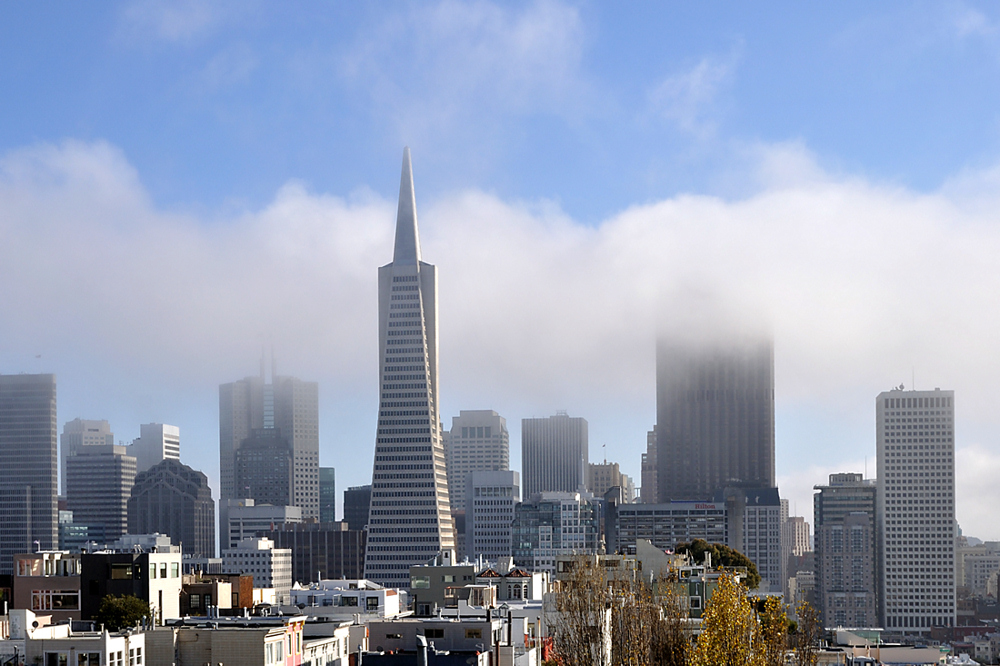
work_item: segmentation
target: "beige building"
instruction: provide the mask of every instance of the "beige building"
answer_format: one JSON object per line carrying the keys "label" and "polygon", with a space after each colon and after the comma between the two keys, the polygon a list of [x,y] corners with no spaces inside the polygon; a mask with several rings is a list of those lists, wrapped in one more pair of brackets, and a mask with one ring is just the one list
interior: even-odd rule
{"label": "beige building", "polygon": [[292,581],[292,550],[283,548],[276,548],[272,540],[264,538],[246,538],[234,548],[224,550],[222,554],[223,566],[227,572],[254,575],[254,589],[273,589],[277,604],[289,604]]}
{"label": "beige building", "polygon": [[620,472],[619,463],[589,463],[588,468],[587,490],[597,497],[603,497],[606,492],[614,487],[621,487],[626,502],[631,503],[635,498],[635,492],[634,481],[627,475]]}

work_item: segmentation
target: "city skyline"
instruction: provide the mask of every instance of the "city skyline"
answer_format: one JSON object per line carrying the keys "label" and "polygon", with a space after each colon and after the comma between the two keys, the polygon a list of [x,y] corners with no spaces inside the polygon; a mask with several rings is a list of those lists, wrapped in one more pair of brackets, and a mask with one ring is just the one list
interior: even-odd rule
{"label": "city skyline", "polygon": [[[366,483],[371,461],[354,453],[368,446],[378,410],[375,281],[372,271],[391,248],[398,150],[409,144],[421,158],[423,245],[442,275],[442,418],[471,409],[492,409],[512,421],[566,410],[589,421],[593,460],[603,448],[634,479],[655,415],[655,334],[661,323],[708,303],[769,321],[775,338],[776,483],[796,514],[808,516],[813,484],[844,470],[875,476],[875,395],[901,383],[920,390],[946,385],[962,397],[956,417],[956,514],[965,534],[1000,539],[988,508],[1000,502],[1000,418],[993,408],[993,379],[1000,370],[991,342],[1000,335],[995,259],[1000,241],[993,219],[1000,138],[995,128],[994,53],[1000,9],[976,4],[898,8],[840,6],[811,13],[788,7],[726,12],[710,8],[605,9],[552,1],[510,6],[491,4],[320,10],[308,20],[264,7],[246,13],[126,3],[51,17],[35,6],[0,9],[0,81],[20,103],[0,110],[0,241],[10,249],[0,269],[0,320],[0,373],[53,373],[59,377],[59,427],[77,417],[107,420],[120,438],[142,423],[174,423],[184,432],[184,460],[219,488],[217,385],[247,375],[263,346],[277,349],[284,371],[320,384],[320,464],[337,467],[342,488]],[[512,429],[509,455],[520,459],[520,432]]]}

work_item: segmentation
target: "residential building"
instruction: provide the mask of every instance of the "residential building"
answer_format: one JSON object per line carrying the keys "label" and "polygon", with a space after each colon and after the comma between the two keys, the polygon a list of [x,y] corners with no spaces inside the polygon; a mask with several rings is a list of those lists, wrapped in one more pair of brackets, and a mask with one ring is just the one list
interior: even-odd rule
{"label": "residential building", "polygon": [[646,452],[642,454],[641,463],[641,503],[654,504],[659,502],[658,496],[657,465],[656,450],[657,452],[656,437],[655,429],[647,432],[647,447]]}
{"label": "residential building", "polygon": [[385,588],[364,579],[323,579],[318,582],[304,586],[297,584],[291,589],[291,604],[307,610],[310,616],[340,616],[350,619],[357,613],[366,619],[372,617],[394,617],[407,610],[407,593],[393,588]]}
{"label": "residential building", "polygon": [[322,523],[331,523],[336,522],[336,497],[335,468],[331,467],[319,467],[319,489],[320,497],[319,520]]}
{"label": "residential building", "polygon": [[99,666],[104,665],[119,666],[144,664],[145,632],[124,631],[111,633],[106,631],[82,631],[74,628],[68,623],[50,624],[48,614],[21,609],[9,611],[9,636],[4,640],[0,640],[0,662],[7,664],[41,664],[57,666],[69,665],[78,666]]}
{"label": "residential building", "polygon": [[318,579],[359,579],[364,569],[364,560],[367,532],[363,530],[353,530],[344,522],[322,523],[277,523],[272,529],[259,533],[274,542],[276,547],[289,549],[292,553],[292,575],[294,581],[305,584]]}
{"label": "residential building", "polygon": [[344,520],[351,530],[363,530],[368,524],[372,489],[371,485],[351,487],[344,491]]}
{"label": "residential building", "polygon": [[84,447],[96,445],[114,445],[114,435],[111,430],[109,422],[105,420],[86,420],[77,418],[65,423],[63,431],[60,436],[59,453],[59,473],[61,494],[65,495],[67,474],[66,465],[66,459]]}
{"label": "residential building", "polygon": [[[181,616],[209,615],[213,606],[223,609],[252,609],[254,605],[253,576],[248,574],[212,573],[189,573],[182,571],[182,588],[180,600]],[[183,569],[188,569],[188,558],[185,558]]]}
{"label": "residential building", "polygon": [[[222,500],[250,498],[275,505],[292,505],[302,508],[303,519],[319,518],[319,461],[318,387],[315,382],[307,382],[291,377],[279,376],[272,356],[270,377],[265,376],[265,363],[262,357],[259,376],[220,385],[220,496]],[[252,449],[241,458],[238,452],[245,447]]]}
{"label": "residential building", "polygon": [[592,554],[598,552],[601,517],[601,503],[588,494],[557,492],[535,493],[528,501],[518,504],[515,508],[512,530],[512,554],[515,565],[531,571],[539,571],[554,574],[556,557],[560,555]]}
{"label": "residential building", "polygon": [[985,598],[989,596],[996,598],[996,590],[991,590],[991,586],[995,587],[997,583],[997,575],[1000,570],[1000,542],[992,542],[988,541],[974,546],[959,546],[956,550],[956,586],[959,593],[959,598],[966,597]]}
{"label": "residential building", "polygon": [[543,572],[530,572],[522,568],[513,567],[512,557],[498,559],[496,566],[489,566],[475,575],[475,583],[479,585],[490,585],[496,589],[496,597],[498,602],[508,602],[541,601],[545,593],[549,592],[550,579],[548,574]]}
{"label": "residential building", "polygon": [[635,487],[632,478],[620,472],[618,463],[605,463],[590,463],[588,467],[587,488],[589,492],[598,497],[603,497],[612,487],[620,487],[626,503],[630,503],[635,500]]}
{"label": "residential building", "polygon": [[14,556],[19,553],[53,549],[58,545],[57,471],[56,378],[52,374],[22,375],[0,375],[0,468],[4,472],[0,479],[0,564],[0,575],[13,573]]}
{"label": "residential building", "polygon": [[[214,617],[209,624],[202,618],[185,618],[172,623],[170,629],[146,633],[148,664],[173,664],[177,666],[203,666],[207,664],[238,664],[242,666],[297,666],[314,662],[306,661],[307,642],[304,637],[305,617],[301,615],[254,617],[251,623],[242,618]],[[336,660],[328,663],[332,666],[347,666],[346,654],[341,653]]]}
{"label": "residential building", "polygon": [[10,607],[16,609],[27,609],[39,614],[50,615],[53,621],[81,620],[81,604],[80,593],[81,571],[80,554],[63,551],[42,551],[37,553],[19,554],[15,556],[12,597]]}
{"label": "residential building", "polygon": [[166,424],[150,423],[140,425],[140,437],[133,441],[131,454],[136,458],[137,466],[137,473],[144,472],[165,459],[180,461],[180,436],[179,427]]}
{"label": "residential building", "polygon": [[135,534],[149,534],[154,532],[167,535],[191,557],[215,557],[215,506],[206,475],[169,457],[137,476],[128,503],[128,518],[129,532]]}
{"label": "residential building", "polygon": [[511,556],[511,530],[514,514],[514,507],[520,500],[519,474],[514,471],[473,471],[466,478],[466,491],[462,494],[467,497],[465,510],[466,556],[473,561],[480,557],[488,561],[495,561],[499,558]]}
{"label": "residential building", "polygon": [[773,344],[770,338],[723,339],[712,338],[696,341],[691,337],[663,335],[657,343],[657,419],[656,428],[658,501],[705,499],[724,487],[775,488],[774,429],[774,377]]}
{"label": "residential building", "polygon": [[539,492],[561,492],[578,493],[587,491],[587,468],[589,461],[588,422],[579,417],[569,417],[566,412],[559,412],[555,415],[545,418],[522,418],[522,479],[525,497],[530,497]]}
{"label": "residential building", "polygon": [[476,571],[475,565],[468,563],[455,564],[453,551],[443,551],[424,564],[411,566],[409,572],[409,594],[412,599],[414,613],[419,616],[429,616],[435,613],[437,609],[449,606],[456,606],[461,589],[468,585],[474,584]]}
{"label": "residential building", "polygon": [[881,558],[882,625],[890,632],[928,635],[932,627],[954,627],[956,615],[955,569],[954,391],[905,391],[900,388],[879,394],[876,400],[876,448],[879,473],[876,518]]}
{"label": "residential building", "polygon": [[448,471],[448,482],[453,511],[466,510],[466,483],[468,475],[475,471],[503,471],[509,469],[509,436],[506,424],[506,419],[493,410],[461,410],[459,416],[453,417],[451,430],[446,433],[444,440]]}
{"label": "residential building", "polygon": [[302,522],[302,509],[295,506],[277,506],[257,503],[252,499],[231,500],[220,500],[220,506],[224,502],[227,506],[225,511],[220,507],[220,515],[228,515],[228,541],[223,545],[229,548],[234,548],[246,538],[259,536],[263,533],[273,529],[277,526]]}
{"label": "residential building", "polygon": [[81,570],[81,605],[82,619],[87,620],[93,619],[104,597],[111,595],[132,595],[149,602],[155,624],[160,625],[166,620],[180,617],[181,567],[182,555],[179,549],[174,548],[164,552],[140,552],[102,551],[94,553],[84,553],[80,554]]}
{"label": "residential building", "polygon": [[825,626],[880,627],[877,576],[876,504],[877,486],[874,480],[866,479],[859,473],[830,474],[828,486],[815,486],[814,503],[815,546],[815,596],[821,621]]}
{"label": "residential building", "polygon": [[406,587],[409,583],[409,566],[425,561],[441,550],[453,550],[456,545],[447,478],[447,469],[440,428],[437,284],[436,266],[421,261],[410,152],[404,149],[393,261],[379,268],[379,349],[380,407],[375,449],[364,577],[388,587]]}
{"label": "residential building", "polygon": [[112,444],[80,446],[66,461],[66,499],[68,510],[73,511],[74,522],[86,525],[91,536],[101,541],[115,539],[128,531],[128,503],[136,475],[136,459],[130,455],[130,447]]}
{"label": "residential building", "polygon": [[254,588],[272,589],[278,605],[289,604],[292,581],[292,551],[287,548],[277,548],[272,540],[265,538],[248,538],[241,542],[234,548],[222,550],[222,558],[227,572],[254,575]]}

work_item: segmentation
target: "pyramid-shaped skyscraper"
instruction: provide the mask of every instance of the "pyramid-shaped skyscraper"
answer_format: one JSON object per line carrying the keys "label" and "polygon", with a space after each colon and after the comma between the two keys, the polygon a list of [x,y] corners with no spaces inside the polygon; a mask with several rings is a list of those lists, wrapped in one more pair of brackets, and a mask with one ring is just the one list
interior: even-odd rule
{"label": "pyramid-shaped skyscraper", "polygon": [[380,398],[365,565],[365,578],[386,586],[409,588],[409,566],[426,563],[441,550],[454,551],[455,541],[447,481],[446,461],[441,436],[439,415],[437,281],[436,267],[421,260],[410,155],[408,147],[404,151],[397,217],[393,262],[379,268]]}

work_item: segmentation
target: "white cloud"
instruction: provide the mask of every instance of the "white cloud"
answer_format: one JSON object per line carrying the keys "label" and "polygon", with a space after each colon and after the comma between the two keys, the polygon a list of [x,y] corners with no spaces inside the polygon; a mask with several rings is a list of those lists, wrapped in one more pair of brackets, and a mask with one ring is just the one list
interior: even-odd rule
{"label": "white cloud", "polygon": [[[423,256],[440,267],[444,415],[466,408],[493,407],[508,417],[516,441],[516,419],[564,408],[589,418],[594,452],[602,445],[634,475],[654,413],[653,337],[664,303],[694,308],[686,293],[710,294],[765,316],[775,329],[779,408],[807,411],[820,426],[871,417],[875,395],[916,373],[919,385],[956,389],[962,432],[976,433],[972,450],[960,436],[959,479],[959,518],[968,534],[1000,538],[986,508],[1000,504],[998,485],[989,483],[998,449],[994,380],[1000,371],[994,343],[1000,336],[999,228],[994,223],[997,196],[983,188],[978,206],[964,206],[945,191],[928,195],[823,173],[803,150],[780,147],[761,162],[762,172],[782,174],[808,167],[806,179],[761,175],[762,190],[739,200],[687,195],[630,208],[592,228],[578,223],[550,204],[509,203],[479,191],[458,192],[420,207]],[[207,391],[204,413],[214,416],[213,386],[247,374],[263,343],[273,341],[287,371],[321,382],[324,404],[353,400],[354,410],[323,426],[338,442],[367,443],[375,418],[364,408],[375,386],[376,267],[390,259],[394,203],[366,195],[345,198],[313,193],[291,182],[263,209],[217,220],[159,210],[148,199],[133,167],[110,145],[71,143],[18,150],[0,158],[0,312],[18,314],[0,318],[0,363],[6,372],[25,369],[21,360],[43,352],[56,366],[70,358],[116,388],[102,405],[165,385],[192,395]],[[814,441],[779,441],[779,469],[796,495],[843,467],[834,457],[857,464],[864,450],[817,448]],[[367,444],[362,455],[343,456],[338,477],[359,480],[371,472]],[[215,460],[211,427],[193,435],[204,444],[202,468]],[[60,384],[60,400],[77,401],[86,388]]]}
{"label": "white cloud", "polygon": [[706,57],[689,69],[669,76],[652,89],[649,94],[652,112],[676,125],[681,130],[702,137],[709,136],[714,132],[717,119],[717,99],[720,92],[730,81],[740,58],[740,48],[735,50],[726,58]]}
{"label": "white cloud", "polygon": [[438,139],[455,131],[457,119],[474,128],[479,137],[503,116],[542,113],[578,115],[587,90],[579,70],[585,41],[582,20],[575,7],[551,0],[541,0],[516,9],[487,2],[458,2],[446,0],[433,5],[417,4],[407,11],[393,14],[369,32],[361,35],[340,58],[338,72],[370,99],[377,112],[391,120],[408,143],[430,135]]}
{"label": "white cloud", "polygon": [[124,35],[141,42],[151,38],[168,42],[186,41],[204,34],[215,28],[228,13],[229,5],[225,2],[211,2],[207,0],[135,0],[124,7],[120,17],[120,29]]}

